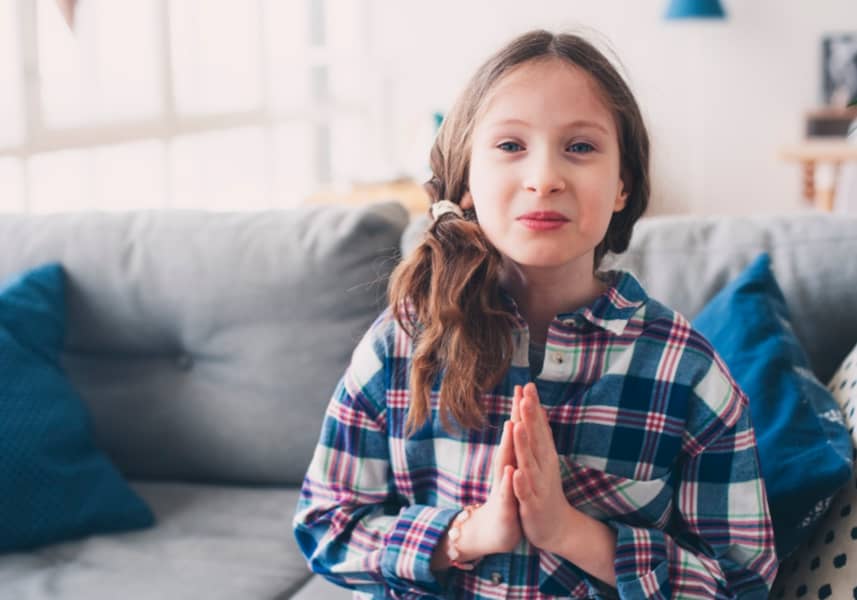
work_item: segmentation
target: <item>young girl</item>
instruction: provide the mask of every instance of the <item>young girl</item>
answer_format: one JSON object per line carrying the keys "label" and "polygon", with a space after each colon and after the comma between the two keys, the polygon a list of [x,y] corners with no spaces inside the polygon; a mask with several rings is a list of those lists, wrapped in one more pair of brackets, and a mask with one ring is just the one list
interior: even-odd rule
{"label": "young girl", "polygon": [[294,523],[296,538],[313,571],[371,598],[766,598],[776,570],[773,535],[746,398],[706,340],[683,317],[649,297],[630,273],[597,269],[605,252],[623,252],[649,199],[648,138],[637,104],[623,80],[605,57],[582,38],[535,30],[514,40],[480,68],[444,122],[431,154],[433,221],[422,244],[398,267],[391,280],[390,305],[362,339],[329,405],[318,446],[306,476]]}

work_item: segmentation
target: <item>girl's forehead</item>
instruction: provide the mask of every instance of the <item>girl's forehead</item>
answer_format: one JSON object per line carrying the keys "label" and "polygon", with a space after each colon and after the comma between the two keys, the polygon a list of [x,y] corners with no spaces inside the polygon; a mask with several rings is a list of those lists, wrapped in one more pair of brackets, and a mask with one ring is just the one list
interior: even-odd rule
{"label": "girl's forehead", "polygon": [[555,58],[530,61],[515,67],[495,81],[480,104],[476,117],[476,125],[490,125],[500,121],[519,118],[525,113],[547,117],[553,117],[561,121],[585,117],[589,120],[598,119],[606,126],[613,126],[613,117],[604,100],[604,94],[595,79],[583,69],[565,60]]}

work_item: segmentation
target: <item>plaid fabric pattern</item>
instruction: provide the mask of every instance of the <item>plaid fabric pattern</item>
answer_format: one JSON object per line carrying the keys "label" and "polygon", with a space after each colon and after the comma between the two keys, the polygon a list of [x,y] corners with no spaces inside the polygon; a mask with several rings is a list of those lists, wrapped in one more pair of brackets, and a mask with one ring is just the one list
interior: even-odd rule
{"label": "plaid fabric pattern", "polygon": [[550,325],[543,368],[535,381],[543,407],[547,409],[558,454],[565,493],[571,505],[611,526],[617,533],[616,568],[617,588],[609,587],[562,558],[539,550],[524,540],[512,553],[485,557],[473,572],[450,571],[437,577],[430,569],[431,555],[451,520],[464,505],[485,500],[489,492],[490,470],[504,421],[510,417],[513,387],[530,381],[527,326],[510,297],[505,297],[519,324],[513,332],[516,350],[506,378],[482,399],[488,425],[482,430],[444,431],[436,410],[439,379],[433,387],[433,419],[408,439],[404,436],[412,342],[387,309],[362,339],[329,404],[318,445],[305,479],[294,520],[295,536],[312,570],[367,597],[496,599],[587,598],[766,598],[777,568],[772,528],[746,398],[706,340],[693,330],[685,318],[648,297],[633,275],[623,272],[604,273],[609,289],[589,306],[556,317]]}

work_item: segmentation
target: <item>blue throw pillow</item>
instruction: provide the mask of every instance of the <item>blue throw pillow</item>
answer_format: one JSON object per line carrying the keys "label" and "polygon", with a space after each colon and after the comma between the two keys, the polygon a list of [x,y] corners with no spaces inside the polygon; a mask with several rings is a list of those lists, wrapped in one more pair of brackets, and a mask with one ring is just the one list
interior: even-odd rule
{"label": "blue throw pillow", "polygon": [[840,410],[831,394],[812,374],[807,356],[792,329],[788,308],[770,266],[770,257],[763,253],[740,275],[716,295],[693,321],[693,325],[708,338],[748,397],[772,517],[778,556],[782,561],[807,537],[816,521],[822,516],[835,492],[849,480],[851,472],[851,441]]}
{"label": "blue throw pillow", "polygon": [[0,552],[16,551],[96,533],[147,527],[155,521],[150,510],[130,488],[106,456],[95,446],[89,416],[82,401],[64,374],[59,361],[65,334],[64,275],[61,265],[49,264],[25,273],[0,286],[0,499]]}

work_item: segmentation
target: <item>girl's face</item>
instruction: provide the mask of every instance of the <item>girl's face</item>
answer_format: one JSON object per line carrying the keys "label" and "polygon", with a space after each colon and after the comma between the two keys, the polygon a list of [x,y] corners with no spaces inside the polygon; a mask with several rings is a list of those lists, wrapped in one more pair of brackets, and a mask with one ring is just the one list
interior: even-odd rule
{"label": "girl's face", "polygon": [[613,213],[623,209],[627,197],[620,176],[620,159],[616,127],[611,113],[601,99],[594,79],[582,70],[562,60],[553,59],[524,63],[497,81],[484,103],[473,129],[468,190],[460,202],[464,208],[474,208],[485,235],[505,257],[521,267],[571,267],[579,274],[592,273],[594,249],[603,239]]}

